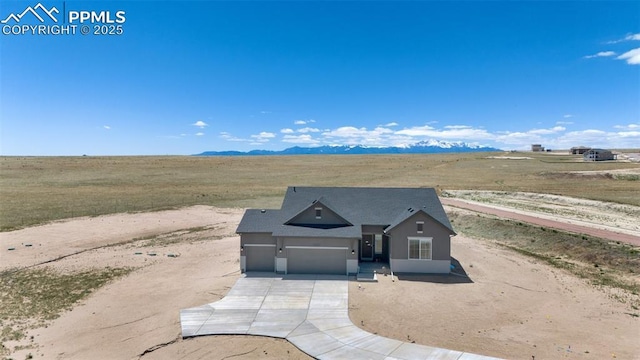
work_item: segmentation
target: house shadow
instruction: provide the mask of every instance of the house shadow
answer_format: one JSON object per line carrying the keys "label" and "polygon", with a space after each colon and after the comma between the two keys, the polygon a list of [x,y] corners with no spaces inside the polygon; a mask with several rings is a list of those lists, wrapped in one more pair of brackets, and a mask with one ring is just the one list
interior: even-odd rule
{"label": "house shadow", "polygon": [[442,284],[463,284],[474,283],[465,270],[461,263],[453,257],[451,257],[451,272],[448,274],[427,274],[405,273],[393,273],[399,280],[406,281],[411,281],[426,282]]}

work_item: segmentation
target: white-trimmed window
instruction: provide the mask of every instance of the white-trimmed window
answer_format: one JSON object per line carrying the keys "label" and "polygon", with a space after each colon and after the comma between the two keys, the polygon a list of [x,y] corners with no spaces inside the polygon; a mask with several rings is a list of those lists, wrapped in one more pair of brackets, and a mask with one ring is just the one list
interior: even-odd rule
{"label": "white-trimmed window", "polygon": [[418,234],[422,234],[424,229],[424,222],[422,221],[418,221],[417,223],[416,221],[416,226],[417,232]]}
{"label": "white-trimmed window", "polygon": [[320,207],[316,207],[315,210],[315,218],[317,219],[321,219],[322,217],[322,208]]}
{"label": "white-trimmed window", "polygon": [[408,258],[416,260],[431,260],[432,256],[432,238],[425,238],[409,237],[408,240]]}

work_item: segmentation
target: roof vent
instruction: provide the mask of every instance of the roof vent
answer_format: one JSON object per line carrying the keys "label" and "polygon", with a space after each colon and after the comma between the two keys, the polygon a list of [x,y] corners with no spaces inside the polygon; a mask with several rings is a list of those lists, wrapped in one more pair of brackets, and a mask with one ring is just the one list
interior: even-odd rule
{"label": "roof vent", "polygon": [[265,214],[263,213],[266,213],[266,209],[263,209],[262,208],[261,213]]}
{"label": "roof vent", "polygon": [[409,209],[408,207],[408,211],[410,212],[413,212],[414,210],[414,209],[410,207]]}

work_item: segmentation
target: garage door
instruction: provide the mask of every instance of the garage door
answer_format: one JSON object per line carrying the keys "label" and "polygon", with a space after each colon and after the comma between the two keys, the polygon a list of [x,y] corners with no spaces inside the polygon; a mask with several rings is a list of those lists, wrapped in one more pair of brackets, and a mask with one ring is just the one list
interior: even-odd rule
{"label": "garage door", "polygon": [[338,274],[342,275],[346,274],[347,252],[347,248],[305,247],[287,247],[287,272],[297,274]]}
{"label": "garage door", "polygon": [[246,271],[275,272],[274,262],[275,264],[275,245],[257,245],[245,244],[244,248],[246,259]]}

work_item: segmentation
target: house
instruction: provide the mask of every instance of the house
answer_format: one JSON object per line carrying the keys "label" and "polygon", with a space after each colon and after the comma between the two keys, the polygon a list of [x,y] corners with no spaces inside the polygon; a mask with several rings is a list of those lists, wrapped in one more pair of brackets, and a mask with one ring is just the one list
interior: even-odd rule
{"label": "house", "polygon": [[541,144],[532,144],[531,147],[531,151],[534,152],[544,152],[545,149],[544,148]]}
{"label": "house", "polygon": [[288,187],[280,209],[250,209],[246,211],[236,231],[241,236],[240,259],[241,272],[262,271],[290,274],[355,274],[362,262],[386,262],[393,272],[420,273],[449,273],[451,264],[450,249],[450,239],[455,233],[436,193],[433,188],[362,188],[340,187]]}
{"label": "house", "polygon": [[571,154],[577,155],[579,154],[583,154],[591,149],[590,147],[580,146],[576,147],[572,147],[570,150]]}
{"label": "house", "polygon": [[583,153],[583,157],[585,161],[595,161],[614,160],[616,159],[616,155],[611,152],[611,151],[603,149],[591,149]]}

